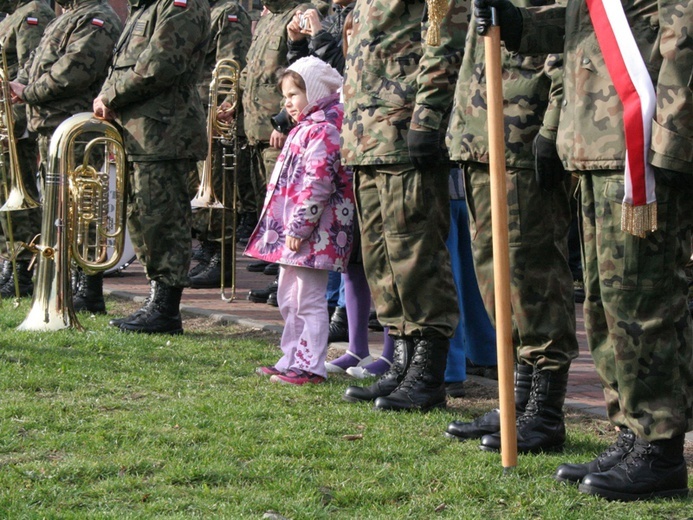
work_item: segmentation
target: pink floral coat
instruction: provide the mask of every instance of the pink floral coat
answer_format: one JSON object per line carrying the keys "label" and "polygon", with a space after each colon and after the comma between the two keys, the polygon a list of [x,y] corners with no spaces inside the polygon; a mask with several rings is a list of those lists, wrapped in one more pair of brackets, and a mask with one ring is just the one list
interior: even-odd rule
{"label": "pink floral coat", "polygon": [[[343,116],[343,107],[336,93],[307,106],[287,138],[267,186],[267,193],[259,222],[248,242],[245,254],[268,262],[342,272],[346,269],[353,243],[354,213],[355,209],[352,172],[341,165],[340,148],[340,132]],[[285,244],[286,235],[304,239],[298,252],[291,251]]]}

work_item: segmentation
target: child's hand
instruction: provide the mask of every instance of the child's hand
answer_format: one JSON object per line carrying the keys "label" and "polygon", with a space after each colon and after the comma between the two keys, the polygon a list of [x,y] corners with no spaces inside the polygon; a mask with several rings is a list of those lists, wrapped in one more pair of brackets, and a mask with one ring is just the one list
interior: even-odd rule
{"label": "child's hand", "polygon": [[286,244],[289,249],[294,252],[297,252],[300,248],[301,244],[303,241],[302,239],[290,236],[287,236],[286,240]]}

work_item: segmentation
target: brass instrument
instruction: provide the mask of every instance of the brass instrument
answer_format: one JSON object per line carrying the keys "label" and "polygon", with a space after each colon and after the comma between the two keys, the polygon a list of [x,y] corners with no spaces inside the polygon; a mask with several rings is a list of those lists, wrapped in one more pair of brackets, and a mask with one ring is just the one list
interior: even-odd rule
{"label": "brass instrument", "polygon": [[[51,331],[66,328],[83,329],[76,317],[72,301],[71,267],[73,263],[89,274],[107,270],[116,265],[121,257],[125,244],[127,167],[124,144],[120,132],[112,123],[95,118],[92,113],[80,113],[69,118],[57,128],[51,139],[48,158],[48,171],[45,178],[44,205],[40,243],[32,246],[39,256],[37,274],[31,310],[17,330]],[[109,177],[115,175],[116,199],[114,216],[109,218]]]}
{"label": "brass instrument", "polygon": [[[226,297],[225,289],[226,211],[222,211],[221,262],[221,299],[225,301],[235,300],[236,244],[238,164],[238,146],[236,117],[229,123],[221,121],[217,118],[221,103],[225,101],[230,104],[230,110],[236,110],[240,99],[239,79],[241,70],[238,62],[232,59],[222,59],[217,62],[213,71],[209,90],[207,124],[208,149],[201,176],[198,192],[191,202],[193,208],[221,209],[226,210],[226,179],[229,172],[233,175],[233,191],[231,208],[233,221],[232,226],[232,268],[231,297]],[[218,200],[213,188],[213,141],[218,140],[222,150],[223,173],[222,186],[222,201]]]}
{"label": "brass instrument", "polygon": [[[2,66],[0,70],[0,140],[7,149],[8,162],[5,161],[5,152],[0,150],[5,202],[0,211],[6,212],[8,253],[11,259],[16,296],[15,307],[19,302],[19,289],[16,262],[17,253],[12,228],[12,222],[10,212],[35,208],[41,206],[26,190],[21,173],[16,144],[16,138],[14,134],[14,118],[12,110],[11,89],[5,48],[3,45],[1,51]],[[9,172],[9,190],[8,187],[8,170]]]}

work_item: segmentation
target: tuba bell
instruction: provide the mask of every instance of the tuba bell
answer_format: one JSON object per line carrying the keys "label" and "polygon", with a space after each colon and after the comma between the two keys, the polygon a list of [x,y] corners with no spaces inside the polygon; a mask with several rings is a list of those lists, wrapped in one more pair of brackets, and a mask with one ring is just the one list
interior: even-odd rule
{"label": "tuba bell", "polygon": [[[40,243],[31,245],[38,258],[38,270],[30,313],[17,330],[49,331],[70,328],[83,329],[75,314],[72,301],[71,268],[73,264],[91,275],[114,267],[121,258],[125,244],[127,171],[125,149],[120,131],[111,123],[94,117],[92,113],[79,113],[61,123],[51,138],[44,192],[44,205]],[[111,217],[109,213],[109,175],[115,175],[115,211]]]}

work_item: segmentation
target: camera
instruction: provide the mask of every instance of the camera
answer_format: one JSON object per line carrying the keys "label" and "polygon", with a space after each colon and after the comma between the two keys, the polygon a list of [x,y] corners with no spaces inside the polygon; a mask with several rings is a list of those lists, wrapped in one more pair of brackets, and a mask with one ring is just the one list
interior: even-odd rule
{"label": "camera", "polygon": [[308,29],[309,21],[304,13],[300,16],[299,23],[299,28],[302,30]]}
{"label": "camera", "polygon": [[295,124],[285,109],[284,109],[275,115],[270,117],[271,122],[274,129],[283,134],[288,134]]}

